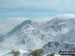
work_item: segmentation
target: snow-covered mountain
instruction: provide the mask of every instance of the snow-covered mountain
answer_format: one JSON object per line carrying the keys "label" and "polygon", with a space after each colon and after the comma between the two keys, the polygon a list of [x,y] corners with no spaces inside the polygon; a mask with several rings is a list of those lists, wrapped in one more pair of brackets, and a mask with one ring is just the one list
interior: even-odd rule
{"label": "snow-covered mountain", "polygon": [[[40,30],[39,30],[39,25],[36,23],[31,21],[31,20],[27,20],[25,21],[19,25],[15,27],[12,31],[11,31],[8,34],[6,34],[6,37],[4,39],[3,43],[2,44],[4,44],[6,46],[9,47],[10,44],[12,43],[12,46],[11,47],[13,46],[14,47],[14,44],[15,46],[20,46],[19,49],[20,47],[22,48],[21,46],[23,46],[24,49],[30,48],[30,49],[36,49],[36,48],[40,48],[40,45],[44,45],[42,44],[44,42],[40,39],[41,37],[40,35],[41,35]],[[5,43],[8,43],[8,44]],[[41,47],[42,48],[42,46]],[[40,37],[40,38],[39,37]],[[37,42],[36,42],[37,41]],[[9,44],[9,45],[8,45]]]}
{"label": "snow-covered mountain", "polygon": [[[55,51],[57,51],[62,48],[65,49],[66,49],[65,45],[69,46],[68,47],[68,49],[73,49],[75,43],[75,15],[71,14],[63,14],[65,15],[60,15],[50,18],[50,20],[46,22],[41,23],[37,22],[36,22],[33,20],[25,20],[24,22],[17,26],[12,30],[6,34],[3,40],[0,44],[0,46],[6,49],[28,49],[33,50],[43,48],[44,50],[48,49],[44,46],[46,46],[50,47],[50,46],[47,45],[51,45],[51,50],[50,48],[50,50]],[[73,47],[70,47],[70,44],[74,45],[73,46]],[[58,48],[57,46],[58,44]]]}

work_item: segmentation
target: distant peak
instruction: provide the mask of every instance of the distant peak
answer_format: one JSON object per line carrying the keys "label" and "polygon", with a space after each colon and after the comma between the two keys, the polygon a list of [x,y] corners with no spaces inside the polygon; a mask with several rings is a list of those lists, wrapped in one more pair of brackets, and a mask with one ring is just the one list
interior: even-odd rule
{"label": "distant peak", "polygon": [[30,20],[26,20],[22,23],[29,24],[33,22]]}
{"label": "distant peak", "polygon": [[62,19],[60,18],[67,19],[71,19],[75,18],[75,14],[59,14],[61,15],[57,15],[54,17],[52,18]]}

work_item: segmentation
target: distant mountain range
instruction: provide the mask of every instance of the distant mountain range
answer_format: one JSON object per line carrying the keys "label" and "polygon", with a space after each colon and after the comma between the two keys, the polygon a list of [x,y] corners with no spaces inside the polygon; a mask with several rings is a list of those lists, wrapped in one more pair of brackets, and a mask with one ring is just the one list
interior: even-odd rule
{"label": "distant mountain range", "polygon": [[44,53],[47,53],[51,51],[52,52],[56,52],[57,54],[57,51],[61,49],[66,50],[74,50],[75,48],[75,15],[71,14],[62,14],[64,15],[59,15],[51,18],[49,21],[42,23],[36,22],[33,20],[26,20],[19,25],[17,26],[12,30],[5,35],[5,37],[3,37],[3,41],[0,43],[0,46],[7,49],[28,49],[33,50],[38,49],[42,49],[47,52]]}

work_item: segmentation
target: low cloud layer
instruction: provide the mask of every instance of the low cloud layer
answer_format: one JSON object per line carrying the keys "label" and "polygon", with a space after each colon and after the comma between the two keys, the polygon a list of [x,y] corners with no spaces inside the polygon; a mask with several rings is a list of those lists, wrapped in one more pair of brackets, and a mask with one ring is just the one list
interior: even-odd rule
{"label": "low cloud layer", "polygon": [[0,34],[4,34],[8,32],[16,26],[23,22],[23,21],[28,20],[34,20],[32,21],[40,23],[45,22],[51,20],[51,18],[49,17],[38,18],[34,19],[27,18],[21,17],[23,18],[14,18],[10,17],[6,19],[1,20],[3,19],[0,19]]}

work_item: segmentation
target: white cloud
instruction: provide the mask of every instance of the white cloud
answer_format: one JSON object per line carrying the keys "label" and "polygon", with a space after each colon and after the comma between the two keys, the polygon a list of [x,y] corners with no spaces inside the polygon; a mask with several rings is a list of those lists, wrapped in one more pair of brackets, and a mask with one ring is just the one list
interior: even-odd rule
{"label": "white cloud", "polygon": [[28,20],[28,18],[21,17],[19,18],[9,17],[5,20],[4,18],[5,21],[4,22],[8,25],[10,25],[15,26],[19,24],[25,20]]}
{"label": "white cloud", "polygon": [[14,18],[10,17],[7,19],[0,19],[0,34],[5,34],[11,30],[16,26],[25,20],[29,19],[27,18]]}
{"label": "white cloud", "polygon": [[36,22],[41,23],[49,21],[53,18],[49,17],[42,17],[44,18],[40,18],[32,19],[35,23]]}
{"label": "white cloud", "polygon": [[1,24],[0,22],[0,34],[5,34],[10,31],[10,30],[14,27],[9,25],[3,24]]}
{"label": "white cloud", "polygon": [[46,17],[33,19],[26,18],[22,17],[23,18],[16,18],[10,17],[7,19],[0,20],[0,34],[4,34],[8,32],[14,28],[16,26],[21,23],[25,20],[31,20],[35,22],[37,21],[39,23],[45,22],[51,20],[51,18],[50,17]]}
{"label": "white cloud", "polygon": [[30,18],[23,18],[25,17],[19,18],[17,18],[9,17],[8,20],[12,20],[21,21],[28,20]]}
{"label": "white cloud", "polygon": [[27,20],[31,20],[35,22],[36,21],[40,23],[41,21],[41,23],[44,22],[51,20],[51,17],[47,17],[37,18],[30,18],[32,19],[23,17],[21,18],[17,18],[9,17],[8,20],[10,23],[12,20],[12,23],[15,22],[14,25],[15,23],[19,24],[24,21]]}

